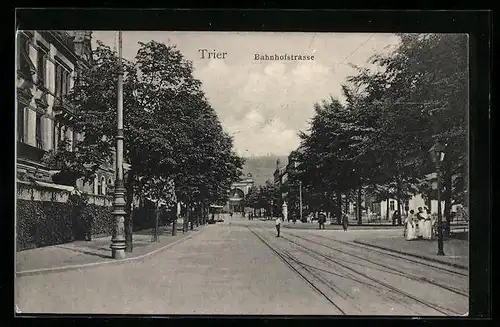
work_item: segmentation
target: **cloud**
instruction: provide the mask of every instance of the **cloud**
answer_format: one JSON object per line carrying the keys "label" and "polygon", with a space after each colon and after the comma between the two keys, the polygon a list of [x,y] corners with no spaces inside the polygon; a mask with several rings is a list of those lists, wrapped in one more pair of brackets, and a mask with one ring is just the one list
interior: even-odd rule
{"label": "cloud", "polygon": [[227,127],[228,133],[232,135],[234,139],[234,143],[237,153],[241,156],[259,156],[273,154],[287,153],[295,148],[299,141],[297,132],[289,127],[281,121],[280,117],[266,117],[256,110],[251,110],[245,115],[244,119],[240,120],[230,119],[224,122]]}

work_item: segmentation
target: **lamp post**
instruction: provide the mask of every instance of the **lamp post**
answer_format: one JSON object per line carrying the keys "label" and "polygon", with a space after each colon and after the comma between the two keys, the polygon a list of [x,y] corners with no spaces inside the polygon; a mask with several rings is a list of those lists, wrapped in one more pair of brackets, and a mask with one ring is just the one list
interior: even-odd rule
{"label": "lamp post", "polygon": [[299,181],[299,202],[300,218],[301,223],[303,218],[302,214],[303,215],[302,198],[302,183],[303,182]]}
{"label": "lamp post", "polygon": [[117,124],[116,147],[116,175],[114,197],[113,208],[114,221],[113,232],[111,242],[112,257],[115,259],[121,259],[125,258],[125,250],[126,246],[124,228],[124,218],[126,214],[125,210],[125,192],[123,180],[123,81],[122,58],[122,34],[120,30],[118,33],[118,51],[119,59],[117,91]]}
{"label": "lamp post", "polygon": [[445,154],[444,150],[444,146],[438,142],[429,150],[432,159],[436,167],[437,181],[437,190],[438,212],[438,251],[437,255],[444,256],[443,243],[443,231],[442,216],[441,207],[440,176],[440,172],[441,164],[444,158]]}
{"label": "lamp post", "polygon": [[273,200],[271,200],[270,203],[270,216],[271,216],[270,218],[272,221],[273,217]]}

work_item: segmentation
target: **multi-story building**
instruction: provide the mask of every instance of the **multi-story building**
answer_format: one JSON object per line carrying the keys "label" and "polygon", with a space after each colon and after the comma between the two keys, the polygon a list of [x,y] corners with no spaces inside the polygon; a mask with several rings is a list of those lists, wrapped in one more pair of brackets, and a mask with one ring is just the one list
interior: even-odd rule
{"label": "multi-story building", "polygon": [[[287,166],[289,165],[284,165],[282,166],[280,161],[279,158],[276,162],[276,167],[274,173],[274,183],[279,190],[283,190],[283,186],[286,185],[288,178],[288,173]],[[281,192],[281,199],[283,202],[286,198],[286,192]]]}
{"label": "multi-story building", "polygon": [[[30,180],[50,188],[59,188],[52,181],[51,176],[56,172],[50,170],[40,161],[45,153],[50,150],[57,149],[58,143],[67,138],[70,142],[70,150],[74,150],[75,144],[83,136],[73,130],[72,123],[75,118],[75,109],[67,100],[67,96],[78,76],[79,71],[91,63],[91,31],[19,31],[17,37],[17,61],[16,65],[17,73],[16,129],[17,147],[17,180],[22,181]],[[78,189],[84,193],[100,195],[105,195],[110,186],[114,184],[114,171],[111,167],[102,167],[91,183],[76,182]]]}

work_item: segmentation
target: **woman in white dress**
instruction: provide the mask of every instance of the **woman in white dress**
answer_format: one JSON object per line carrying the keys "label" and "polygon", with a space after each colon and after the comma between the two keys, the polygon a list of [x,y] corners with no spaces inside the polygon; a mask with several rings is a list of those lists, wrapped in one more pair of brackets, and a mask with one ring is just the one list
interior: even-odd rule
{"label": "woman in white dress", "polygon": [[414,213],[414,210],[410,210],[405,222],[405,238],[407,241],[417,239],[417,230],[416,221]]}
{"label": "woman in white dress", "polygon": [[425,219],[425,215],[422,207],[418,207],[418,211],[416,215],[416,234],[417,238],[421,238],[423,235],[422,236],[423,227],[423,223]]}
{"label": "woman in white dress", "polygon": [[422,213],[422,218],[423,218],[421,222],[422,229],[421,233],[423,239],[431,240],[432,238],[432,222],[430,214],[430,212],[426,207],[425,209]]}

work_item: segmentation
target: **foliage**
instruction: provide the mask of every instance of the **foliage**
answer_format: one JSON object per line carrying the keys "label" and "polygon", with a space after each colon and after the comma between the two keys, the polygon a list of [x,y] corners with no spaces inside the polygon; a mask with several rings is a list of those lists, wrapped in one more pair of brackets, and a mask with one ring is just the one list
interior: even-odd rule
{"label": "foliage", "polygon": [[348,193],[352,190],[362,187],[380,200],[391,196],[404,201],[417,192],[423,192],[425,196],[435,197],[424,177],[435,170],[429,156],[429,149],[437,140],[446,146],[445,151],[446,155],[442,167],[442,182],[443,196],[449,209],[452,203],[464,203],[467,157],[467,37],[463,35],[432,34],[424,35],[400,34],[400,43],[397,49],[387,55],[375,55],[371,61],[375,69],[357,68],[357,75],[349,77],[342,89],[346,101],[345,105],[334,99],[315,105],[316,112],[308,134],[302,133],[302,151],[297,155],[300,166],[295,178],[304,182],[309,202],[328,202],[334,191]]}
{"label": "foliage", "polygon": [[96,235],[110,235],[111,219],[113,219],[110,208],[97,206],[93,204],[88,204],[79,197],[70,199],[67,203],[53,202],[46,202],[26,200],[17,200],[16,213],[16,239],[18,251],[34,247],[40,247],[65,243],[70,242],[76,239],[80,239],[86,228],[91,230],[91,234]]}
{"label": "foliage", "polygon": [[281,192],[282,190],[269,180],[267,180],[264,185],[258,186],[252,186],[248,193],[246,197],[246,205],[253,208],[260,209],[262,208],[267,210],[268,212],[272,209],[274,215],[280,214],[282,209]]}
{"label": "foliage", "polygon": [[113,164],[116,130],[117,78],[120,66],[124,73],[123,86],[124,157],[131,166],[126,184],[127,200],[131,202],[132,194],[172,205],[177,202],[204,204],[225,202],[230,185],[241,176],[243,160],[234,154],[232,140],[224,131],[218,117],[201,90],[201,82],[193,77],[193,66],[175,46],[152,41],[141,44],[133,62],[124,60],[121,66],[115,51],[99,42],[93,53],[94,65],[81,71],[69,98],[76,108],[77,116],[73,127],[85,137],[76,143],[76,151],[66,151],[62,145],[60,150],[47,156],[51,167],[61,170],[61,174],[72,173],[71,184],[77,178],[92,179],[99,167]]}

